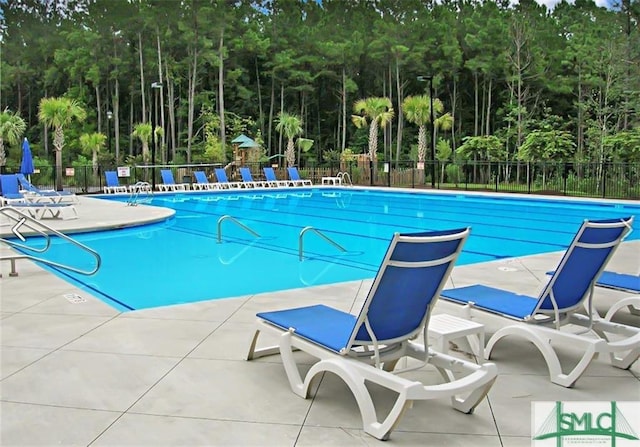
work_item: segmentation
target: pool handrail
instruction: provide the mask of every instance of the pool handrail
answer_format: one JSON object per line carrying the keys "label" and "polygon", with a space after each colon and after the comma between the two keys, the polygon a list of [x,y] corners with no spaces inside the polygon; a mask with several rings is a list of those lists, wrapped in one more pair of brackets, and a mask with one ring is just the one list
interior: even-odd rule
{"label": "pool handrail", "polygon": [[[16,223],[12,230],[24,243],[25,238],[17,232],[18,226],[25,225],[46,239],[46,243],[45,247],[40,249],[19,243],[0,237],[0,241],[13,248],[38,253],[44,253],[51,247],[51,233],[78,247],[82,250],[87,252],[96,259],[96,265],[94,269],[90,270],[82,270],[72,266],[25,254],[5,256],[0,257],[0,261],[9,260],[13,262],[17,259],[27,259],[38,262],[53,267],[59,268],[83,275],[90,276],[96,273],[99,269],[101,265],[101,258],[98,252],[70,237],[58,231],[25,213],[10,206],[0,207],[0,213]],[[46,232],[33,227],[30,223],[44,228]]]}
{"label": "pool handrail", "polygon": [[346,252],[347,250],[339,244],[314,227],[308,226],[302,229],[299,235],[299,260],[302,261],[304,257],[303,252],[303,237],[306,233],[310,231],[316,234],[342,252]]}
{"label": "pool handrail", "polygon": [[223,221],[229,220],[237,225],[254,236],[260,238],[258,237],[262,237],[256,232],[241,222],[237,219],[230,215],[223,215],[218,219],[217,224],[217,242],[220,243],[222,242],[222,237],[221,226]]}

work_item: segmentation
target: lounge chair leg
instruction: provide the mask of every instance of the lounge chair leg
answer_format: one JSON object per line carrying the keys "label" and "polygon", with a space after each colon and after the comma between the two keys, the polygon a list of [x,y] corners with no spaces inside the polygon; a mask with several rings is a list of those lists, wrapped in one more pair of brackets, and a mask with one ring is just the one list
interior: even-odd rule
{"label": "lounge chair leg", "polygon": [[[592,342],[585,343],[585,340],[577,337],[572,338],[570,333],[560,334],[557,330],[540,327],[531,328],[524,324],[504,327],[497,331],[491,338],[485,351],[488,359],[494,347],[498,341],[507,336],[518,336],[534,344],[543,356],[547,365],[549,371],[550,379],[553,383],[569,388],[573,387],[575,383],[584,372],[593,358],[600,352],[606,352],[606,340],[595,340]],[[583,356],[573,369],[568,374],[564,374],[558,357],[551,343],[552,338],[564,336],[567,340],[575,340],[580,346],[584,346],[585,350]],[[547,332],[548,337],[541,336],[542,332]]]}
{"label": "lounge chair leg", "polygon": [[[594,321],[593,328],[594,332],[600,336],[606,343],[603,349],[609,354],[611,366],[626,370],[640,357],[640,329],[604,320]],[[612,334],[619,335],[625,338],[622,340],[617,340],[611,336]]]}
{"label": "lounge chair leg", "polygon": [[253,360],[254,358],[258,358],[255,354],[255,348],[260,334],[260,330],[259,329],[255,330],[255,331],[250,343],[249,349],[246,358],[246,360]]}
{"label": "lounge chair leg", "polygon": [[393,372],[399,360],[400,359],[395,359],[391,361],[385,361],[382,369],[388,372]]}
{"label": "lounge chair leg", "polygon": [[[471,414],[489,392],[497,376],[497,367],[493,364],[485,363],[484,367],[479,365],[478,370],[486,371],[487,375],[493,375],[491,379],[481,386],[475,387],[471,392],[466,395],[461,394],[455,395],[451,395],[451,405],[456,410],[466,414]],[[462,372],[459,370],[470,372],[469,368],[464,366],[465,364],[461,361],[450,356],[438,353],[434,353],[429,363],[436,368],[446,383],[456,384],[456,382],[465,380],[465,377],[457,378],[454,372]]]}
{"label": "lounge chair leg", "polygon": [[252,338],[246,358],[246,360],[251,360],[263,357],[272,355],[279,354],[280,350],[278,346],[267,347],[258,349],[256,349],[257,341],[259,337],[260,333],[260,329],[257,329],[254,334]]}
{"label": "lounge chair leg", "polygon": [[[292,336],[290,332],[286,332],[281,335],[279,347],[280,347],[280,352],[284,368],[292,390],[296,394],[305,399],[307,399],[309,389],[303,382],[298,369],[294,357],[293,359]],[[309,370],[307,377],[309,377],[311,373]]]}
{"label": "lounge chair leg", "polygon": [[[359,364],[354,367],[334,359],[326,359],[314,364],[306,375],[304,388],[307,395],[312,381],[319,373],[330,372],[341,378],[353,394],[361,415],[364,431],[374,437],[381,440],[387,440],[406,410],[412,407],[413,402],[408,400],[405,392],[400,391],[392,408],[383,421],[379,422],[375,406],[369,391],[365,385],[367,378],[376,384],[376,377],[370,377],[368,373],[363,375]],[[364,367],[370,369],[371,365]]]}
{"label": "lounge chair leg", "polygon": [[606,314],[604,318],[605,320],[610,321],[617,312],[622,308],[627,307],[632,315],[640,316],[640,297],[636,296],[632,296],[620,300],[610,307]]}

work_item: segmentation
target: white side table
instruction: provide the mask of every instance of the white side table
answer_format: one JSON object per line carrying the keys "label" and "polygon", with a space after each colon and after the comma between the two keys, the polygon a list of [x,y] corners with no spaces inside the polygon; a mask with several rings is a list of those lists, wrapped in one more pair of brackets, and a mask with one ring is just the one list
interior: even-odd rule
{"label": "white side table", "polygon": [[325,185],[341,185],[342,181],[341,177],[322,177],[322,184]]}
{"label": "white side table", "polygon": [[458,317],[446,314],[431,315],[428,325],[428,336],[433,339],[435,349],[446,354],[449,350],[449,342],[464,337],[466,337],[473,352],[476,356],[479,363],[483,363],[484,359],[484,325],[479,323]]}

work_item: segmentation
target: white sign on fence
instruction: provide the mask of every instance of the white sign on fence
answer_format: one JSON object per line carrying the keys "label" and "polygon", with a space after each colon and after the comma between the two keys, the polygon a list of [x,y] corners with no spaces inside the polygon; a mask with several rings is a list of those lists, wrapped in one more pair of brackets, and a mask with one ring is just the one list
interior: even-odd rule
{"label": "white sign on fence", "polygon": [[117,167],[118,178],[119,177],[130,177],[130,167],[128,166],[123,166],[121,167]]}

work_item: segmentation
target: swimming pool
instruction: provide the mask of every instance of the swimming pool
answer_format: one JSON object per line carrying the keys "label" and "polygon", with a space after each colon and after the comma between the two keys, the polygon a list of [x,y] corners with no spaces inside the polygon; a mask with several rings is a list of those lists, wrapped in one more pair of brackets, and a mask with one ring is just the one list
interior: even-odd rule
{"label": "swimming pool", "polygon": [[[163,223],[118,230],[79,234],[75,238],[100,253],[103,263],[98,273],[88,278],[54,270],[58,274],[95,294],[111,305],[123,311],[370,278],[374,276],[393,233],[472,227],[471,234],[457,265],[565,250],[583,219],[614,218],[640,214],[640,204],[609,203],[456,194],[409,193],[369,189],[298,189],[292,190],[163,194],[150,197],[150,204],[176,209],[175,217]],[[74,260],[74,265],[90,267],[94,261],[63,241],[56,241],[47,258],[58,262]],[[628,239],[639,239],[639,232],[632,232]],[[299,258],[301,238],[303,242],[303,261]],[[219,223],[221,216],[232,216]],[[302,236],[301,230],[313,227]]]}

